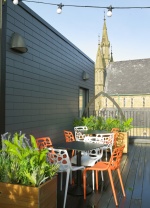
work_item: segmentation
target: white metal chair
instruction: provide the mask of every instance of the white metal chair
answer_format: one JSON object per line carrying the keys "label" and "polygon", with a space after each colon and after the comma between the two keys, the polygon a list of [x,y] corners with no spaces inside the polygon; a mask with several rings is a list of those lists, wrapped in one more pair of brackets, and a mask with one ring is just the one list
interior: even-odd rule
{"label": "white metal chair", "polygon": [[58,164],[59,166],[59,171],[61,174],[61,179],[60,188],[62,191],[62,186],[63,172],[66,172],[67,174],[66,179],[66,183],[64,199],[63,208],[65,208],[67,195],[69,179],[69,176],[72,171],[75,171],[84,169],[84,166],[72,166],[70,160],[67,150],[61,149],[49,148],[49,150],[48,159],[51,164]]}
{"label": "white metal chair", "polygon": [[[90,167],[94,165],[99,161],[100,161],[103,155],[103,148],[98,148],[96,149],[91,150],[88,152],[82,152],[81,161],[81,165],[86,167]],[[97,143],[99,143],[103,144],[102,138],[98,137],[90,136],[84,138],[84,142]],[[76,163],[77,159],[77,156],[75,156],[71,158],[71,163],[76,164],[77,162]],[[92,177],[93,191],[94,189],[94,183],[95,185],[94,178],[94,171],[92,171]],[[103,174],[101,171],[102,180],[104,180],[103,178]]]}
{"label": "white metal chair", "polygon": [[87,126],[76,126],[75,128],[74,126],[75,136],[76,141],[83,141],[85,137],[85,134],[81,132],[87,130],[88,130]]}
{"label": "white metal chair", "polygon": [[114,142],[114,133],[105,133],[103,134],[96,134],[96,138],[97,137],[101,138],[103,142],[105,145],[103,148],[104,151],[105,149],[106,155],[106,162],[108,158],[107,157],[107,150],[109,149],[112,156],[112,150]]}

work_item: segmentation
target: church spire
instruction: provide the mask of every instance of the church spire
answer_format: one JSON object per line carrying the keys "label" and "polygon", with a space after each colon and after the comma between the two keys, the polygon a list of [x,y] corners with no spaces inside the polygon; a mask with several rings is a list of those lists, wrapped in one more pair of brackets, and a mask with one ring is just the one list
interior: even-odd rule
{"label": "church spire", "polygon": [[[113,61],[112,50],[110,55],[110,43],[108,37],[106,24],[105,13],[104,11],[104,21],[102,35],[102,39],[100,43],[100,36],[98,36],[98,48],[95,65],[95,95],[96,95],[101,92],[104,91],[106,75],[106,69],[110,62],[110,61]],[[95,110],[99,110],[102,104],[102,98],[100,95],[95,101]],[[110,59],[111,57],[111,60]]]}
{"label": "church spire", "polygon": [[108,37],[106,24],[105,13],[104,14],[104,20],[103,29],[102,36],[101,47],[104,58],[105,63],[105,67],[107,67],[109,63],[110,59],[110,52],[109,54],[110,43]]}

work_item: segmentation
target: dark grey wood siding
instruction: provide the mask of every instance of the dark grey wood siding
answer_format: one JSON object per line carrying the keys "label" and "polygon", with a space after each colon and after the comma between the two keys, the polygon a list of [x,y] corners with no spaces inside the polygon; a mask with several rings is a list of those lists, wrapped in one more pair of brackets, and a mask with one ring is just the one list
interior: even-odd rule
{"label": "dark grey wood siding", "polygon": [[[21,3],[17,6],[13,5],[12,1],[8,1],[7,15],[6,46],[6,98],[5,112],[6,116],[5,131],[22,131],[29,134],[33,134],[35,137],[44,136],[50,136],[53,141],[60,141],[64,139],[63,134],[63,129],[73,129],[72,123],[74,118],[78,117],[78,106],[79,86],[89,90],[89,98],[94,97],[94,62],[79,49],[52,27],[25,5]],[[24,37],[26,44],[28,48],[28,52],[23,54],[14,51],[10,49],[10,43],[11,37],[14,32],[18,33]],[[83,71],[86,71],[90,76],[89,80],[85,81],[82,78]],[[94,104],[90,108],[91,112],[94,108]]]}

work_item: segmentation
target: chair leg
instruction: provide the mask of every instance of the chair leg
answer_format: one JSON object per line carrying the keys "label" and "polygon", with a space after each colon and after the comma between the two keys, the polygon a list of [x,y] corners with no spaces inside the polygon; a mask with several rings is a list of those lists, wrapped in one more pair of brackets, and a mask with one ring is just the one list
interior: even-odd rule
{"label": "chair leg", "polygon": [[95,173],[96,171],[96,190],[98,190],[98,171],[96,169]]}
{"label": "chair leg", "polygon": [[122,178],[120,171],[120,169],[117,169],[118,175],[120,182],[123,194],[124,198],[126,196],[123,183]]}
{"label": "chair leg", "polygon": [[83,173],[83,187],[84,195],[84,199],[86,199],[86,170],[84,170]]}
{"label": "chair leg", "polygon": [[107,149],[105,150],[106,156],[106,162],[107,160]]}
{"label": "chair leg", "polygon": [[101,171],[101,176],[103,182],[104,180],[103,171]]}
{"label": "chair leg", "polygon": [[112,189],[112,191],[113,193],[116,206],[118,206],[118,201],[116,196],[115,187],[114,189],[114,184],[111,171],[109,168],[108,171],[109,176]]}
{"label": "chair leg", "polygon": [[[96,190],[98,190],[98,175],[99,171],[95,171],[96,173]],[[102,181],[104,181],[103,172],[104,171],[101,171],[101,175]]]}
{"label": "chair leg", "polygon": [[67,207],[66,206],[66,201],[68,188],[69,178],[70,173],[70,169],[68,169],[66,173],[67,173],[66,180],[65,193],[64,197],[64,201],[63,208]]}
{"label": "chair leg", "polygon": [[110,152],[112,156],[112,147],[110,147]]}
{"label": "chair leg", "polygon": [[72,184],[72,171],[70,171],[70,184]]}
{"label": "chair leg", "polygon": [[95,186],[95,181],[94,178],[95,180],[94,175],[94,170],[92,170],[92,180],[93,190],[94,192]]}
{"label": "chair leg", "polygon": [[60,183],[60,189],[62,192],[62,186],[63,176],[63,172],[60,172],[60,178],[61,176]]}

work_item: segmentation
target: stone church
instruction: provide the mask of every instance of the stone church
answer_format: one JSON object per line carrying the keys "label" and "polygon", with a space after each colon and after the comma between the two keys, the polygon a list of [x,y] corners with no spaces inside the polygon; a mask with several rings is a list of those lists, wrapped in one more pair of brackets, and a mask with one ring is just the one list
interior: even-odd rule
{"label": "stone church", "polygon": [[[112,50],[110,52],[110,43],[108,37],[107,29],[106,24],[106,20],[104,17],[104,21],[102,35],[102,39],[98,44],[98,48],[95,65],[95,97],[98,93],[102,92],[106,93],[113,98],[122,110],[126,110],[135,111],[150,109],[150,58],[146,59],[129,60],[123,61],[116,61],[118,62],[113,61]],[[113,110],[115,107],[112,101],[102,94],[102,95],[98,97],[95,101],[95,111],[104,110]]]}

